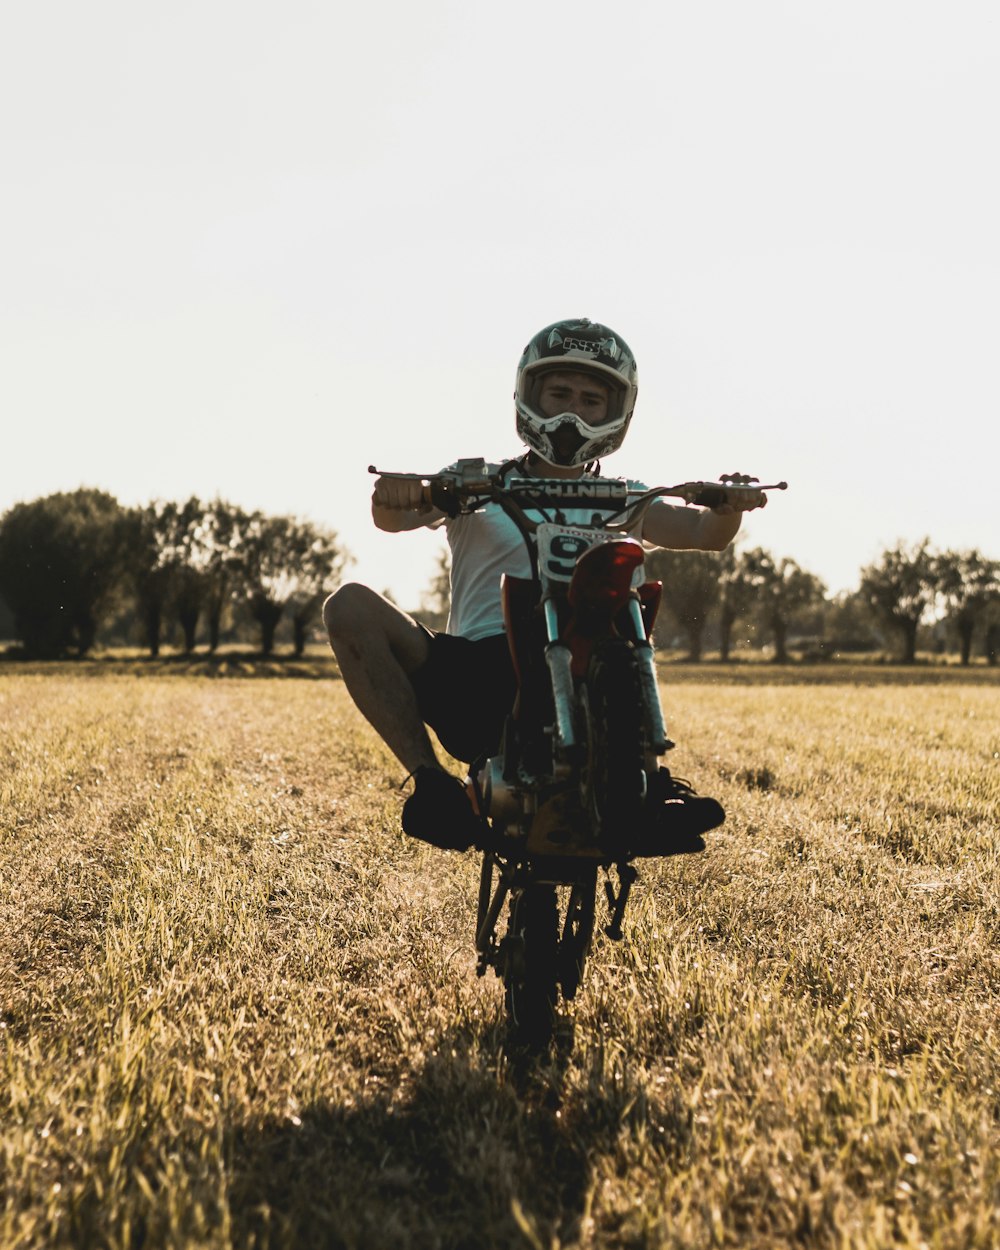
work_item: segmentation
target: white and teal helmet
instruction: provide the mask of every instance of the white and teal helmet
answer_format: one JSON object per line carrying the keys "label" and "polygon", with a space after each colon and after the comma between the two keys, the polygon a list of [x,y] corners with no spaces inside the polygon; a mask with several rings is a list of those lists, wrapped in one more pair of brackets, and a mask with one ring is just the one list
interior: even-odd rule
{"label": "white and teal helmet", "polygon": [[[519,437],[547,463],[568,466],[582,465],[614,451],[621,445],[632,417],[637,393],[637,372],[635,360],[627,344],[607,326],[584,319],[559,321],[544,328],[529,341],[518,363],[515,394],[516,426]],[[579,415],[569,412],[546,418],[539,410],[537,402],[543,375],[555,371],[588,372],[610,389],[607,415],[600,425],[588,425]],[[560,435],[558,452],[552,440],[557,431],[568,427],[575,430],[577,438],[569,441],[564,434]],[[565,449],[572,442],[576,448],[570,452]]]}

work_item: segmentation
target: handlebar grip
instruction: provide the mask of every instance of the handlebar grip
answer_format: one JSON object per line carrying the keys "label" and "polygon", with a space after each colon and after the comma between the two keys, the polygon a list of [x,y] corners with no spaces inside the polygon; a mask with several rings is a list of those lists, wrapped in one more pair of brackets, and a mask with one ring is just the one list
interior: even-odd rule
{"label": "handlebar grip", "polygon": [[424,501],[437,508],[451,518],[457,517],[460,509],[460,501],[453,482],[440,478],[433,478],[423,489]]}
{"label": "handlebar grip", "polygon": [[727,502],[728,496],[725,488],[712,486],[699,492],[690,500],[693,504],[710,509],[721,506]]}

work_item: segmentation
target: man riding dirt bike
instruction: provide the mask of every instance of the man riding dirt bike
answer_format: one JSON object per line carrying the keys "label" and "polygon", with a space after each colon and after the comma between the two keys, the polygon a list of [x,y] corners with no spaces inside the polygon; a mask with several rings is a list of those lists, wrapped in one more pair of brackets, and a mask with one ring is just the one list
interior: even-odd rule
{"label": "man riding dirt bike", "polygon": [[[402,809],[404,832],[439,847],[463,851],[488,844],[489,832],[465,785],[441,766],[427,732],[428,724],[451,756],[471,764],[496,752],[518,688],[501,602],[501,577],[527,578],[532,568],[520,529],[499,504],[487,501],[470,511],[442,508],[429,500],[425,480],[416,475],[381,474],[372,495],[373,520],[389,533],[445,525],[452,556],[450,617],[445,632],[432,631],[366,586],[346,583],[324,604],[324,622],[345,684],[353,700],[413,778],[415,788]],[[600,477],[600,459],[619,448],[632,421],[637,392],[637,365],[625,341],[607,326],[581,319],[553,323],[531,338],[518,363],[515,394],[516,430],[528,451],[509,462],[482,465],[482,475],[503,482],[511,478],[583,483]],[[706,507],[676,506],[657,499],[643,509],[632,537],[657,548],[724,551],[739,529],[742,512],[765,506],[766,496],[741,475],[729,475],[740,486]],[[648,853],[671,854],[702,846],[699,835],[722,823],[725,813],[715,800],[701,796],[661,767],[645,788],[641,818]],[[614,502],[560,513],[567,526],[622,511]],[[643,490],[639,483],[627,483],[633,495]]]}

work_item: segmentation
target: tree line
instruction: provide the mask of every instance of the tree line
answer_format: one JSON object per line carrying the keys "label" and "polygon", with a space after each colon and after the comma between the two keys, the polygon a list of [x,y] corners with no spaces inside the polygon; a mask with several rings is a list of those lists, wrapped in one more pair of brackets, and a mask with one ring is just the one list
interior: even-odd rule
{"label": "tree line", "polygon": [[921,631],[930,631],[930,644],[940,650],[955,642],[962,664],[969,665],[977,640],[989,664],[996,664],[1000,650],[1000,564],[977,551],[935,550],[927,538],[915,544],[899,543],[861,570],[858,590],[830,597],[822,580],[790,558],[777,558],[761,547],[746,551],[734,546],[722,553],[655,551],[646,558],[646,573],[664,582],[664,607],[686,640],[690,660],[701,660],[708,629],[713,629],[722,661],[730,659],[735,629],[740,626],[759,643],[770,644],[775,662],[788,661],[790,638],[797,637],[813,658],[829,658],[836,653],[892,649],[901,662],[914,663]]}
{"label": "tree line", "polygon": [[[335,532],[291,516],[271,516],[220,500],[161,501],[129,509],[105,492],[86,488],[17,504],[0,518],[0,612],[7,606],[7,626],[26,654],[43,658],[88,653],[100,636],[123,635],[157,655],[167,634],[179,636],[184,652],[193,652],[201,630],[211,653],[218,648],[225,628],[241,637],[253,627],[263,654],[272,654],[279,624],[291,630],[294,654],[301,655],[325,596],[338,585],[350,558]],[[936,550],[926,538],[917,544],[898,544],[862,570],[856,591],[830,597],[822,580],[790,558],[778,558],[760,547],[746,551],[734,545],[722,553],[657,550],[646,555],[647,574],[664,582],[663,610],[657,632],[663,644],[671,622],[695,662],[712,643],[723,661],[730,659],[736,643],[770,647],[775,661],[787,661],[792,639],[814,659],[846,652],[894,649],[902,662],[913,663],[920,638],[939,648],[954,643],[963,664],[969,664],[976,646],[992,665],[1000,654],[1000,562],[971,551]],[[442,628],[447,611],[448,573],[446,552],[421,606],[427,622]]]}
{"label": "tree line", "polygon": [[85,488],[15,505],[0,518],[0,594],[9,615],[9,626],[26,655],[39,658],[87,654],[99,638],[117,626],[157,656],[168,630],[175,629],[186,652],[194,651],[200,627],[205,627],[209,651],[217,650],[225,627],[254,626],[262,654],[272,654],[279,623],[290,621],[295,655],[301,654],[325,596],[337,586],[349,557],[335,533],[300,518],[249,511],[223,500],[150,503],[139,507],[123,507],[111,493]]}

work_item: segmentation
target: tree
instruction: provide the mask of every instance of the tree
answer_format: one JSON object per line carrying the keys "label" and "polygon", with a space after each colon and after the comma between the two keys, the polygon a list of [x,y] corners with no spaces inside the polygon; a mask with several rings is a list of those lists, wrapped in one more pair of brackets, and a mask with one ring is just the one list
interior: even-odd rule
{"label": "tree", "polygon": [[171,506],[168,514],[169,524],[161,554],[162,563],[170,570],[170,607],[182,630],[185,652],[189,654],[195,649],[198,623],[203,611],[208,610],[210,616],[213,604],[212,595],[217,580],[215,566],[229,558],[229,551],[220,552],[216,532],[216,511],[218,504],[205,505],[198,497],[192,496],[185,503]]}
{"label": "tree", "polygon": [[273,652],[275,633],[288,605],[294,603],[297,617],[296,654],[300,654],[305,638],[305,626],[327,593],[333,590],[347,559],[332,532],[319,530],[310,523],[286,516],[268,517],[258,512],[248,517],[241,541],[241,572],[244,594],[250,613],[261,629],[261,652],[267,656]]}
{"label": "tree", "polygon": [[935,570],[939,592],[951,622],[959,635],[961,665],[969,665],[971,656],[973,636],[976,628],[981,622],[985,623],[989,608],[1000,596],[1000,565],[983,557],[977,550],[962,552],[944,551],[935,557]]}
{"label": "tree", "polygon": [[249,527],[251,518],[245,511],[237,506],[217,498],[204,511],[199,541],[205,556],[203,572],[205,587],[205,602],[209,633],[209,651],[214,654],[219,644],[223,615],[237,590],[242,578],[243,558],[241,551],[243,536]]}
{"label": "tree", "polygon": [[160,651],[163,621],[167,608],[170,590],[170,569],[163,564],[161,558],[164,534],[167,528],[166,513],[173,505],[159,503],[129,510],[125,523],[126,543],[126,576],[135,597],[135,605],[142,624],[144,639],[151,656],[157,657]]}
{"label": "tree", "polygon": [[756,611],[771,634],[774,646],[774,663],[788,662],[787,641],[790,626],[796,616],[807,610],[816,608],[824,599],[825,587],[820,579],[802,568],[792,559],[786,557],[777,562],[766,550],[758,548],[745,554],[746,575],[756,589]]}
{"label": "tree", "polygon": [[196,648],[197,626],[205,603],[207,591],[206,571],[210,556],[203,540],[205,509],[200,500],[193,496],[175,510],[176,524],[173,542],[164,555],[172,571],[172,610],[182,630],[185,654],[190,654]]}
{"label": "tree", "polygon": [[16,635],[30,655],[53,658],[74,649],[80,656],[92,649],[100,623],[119,592],[127,547],[126,514],[113,496],[101,491],[84,488],[74,492],[53,494],[12,508],[0,522],[0,588],[14,617]]}
{"label": "tree", "polygon": [[719,599],[720,591],[720,567],[718,554],[704,551],[676,551],[659,549],[646,556],[645,566],[648,574],[664,582],[664,605],[686,634],[688,642],[688,660],[698,663],[702,657],[704,631],[709,613]]}
{"label": "tree", "polygon": [[300,553],[297,566],[298,582],[289,599],[292,617],[294,654],[297,658],[303,654],[307,638],[308,628],[315,619],[324,600],[341,579],[350,557],[340,548],[336,533],[301,522],[294,523],[294,543]]}
{"label": "tree", "polygon": [[213,554],[206,544],[205,507],[196,496],[181,504],[159,501],[131,513],[130,570],[138,608],[144,623],[147,644],[152,655],[158,655],[163,618],[168,613],[175,616],[182,629],[185,653],[191,654],[196,644],[197,625],[209,591],[208,568]]}
{"label": "tree", "polygon": [[880,644],[874,628],[875,623],[870,603],[857,591],[845,591],[837,594],[828,602],[824,618],[824,645],[831,655],[835,655],[839,652],[863,652],[875,650]]}
{"label": "tree", "polygon": [[885,551],[878,563],[862,569],[859,591],[877,617],[900,634],[903,642],[902,663],[913,663],[915,659],[917,631],[921,622],[934,606],[937,595],[938,573],[935,558],[930,549],[929,539],[925,538],[918,544],[908,546],[901,542],[894,548]]}
{"label": "tree", "polygon": [[990,666],[995,666],[1000,660],[1000,613],[995,605],[990,610],[987,619],[984,642],[984,651],[987,662]]}
{"label": "tree", "polygon": [[728,662],[730,658],[732,632],[736,621],[746,617],[751,613],[757,597],[757,588],[752,577],[752,567],[747,561],[744,553],[737,550],[732,544],[719,557],[720,662]]}

